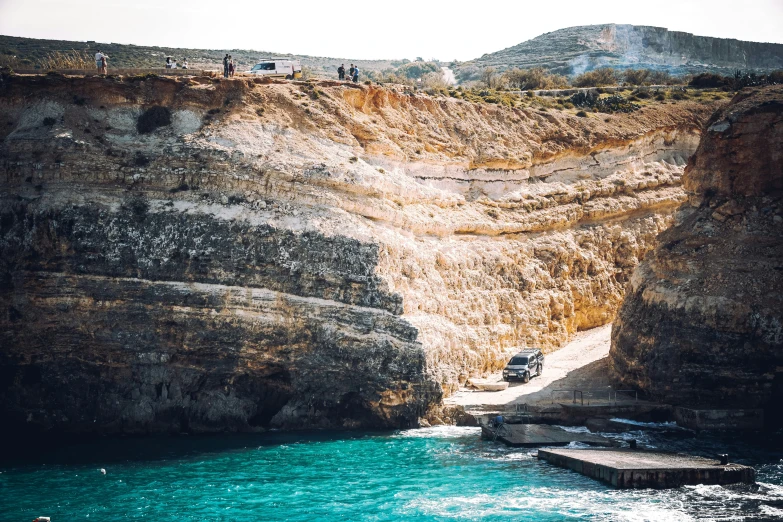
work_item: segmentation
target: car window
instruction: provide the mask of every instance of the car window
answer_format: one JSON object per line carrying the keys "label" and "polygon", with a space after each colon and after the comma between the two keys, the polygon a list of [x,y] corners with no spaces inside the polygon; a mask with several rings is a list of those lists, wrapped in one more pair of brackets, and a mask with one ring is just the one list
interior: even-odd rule
{"label": "car window", "polygon": [[256,65],[252,68],[253,71],[264,70],[275,70],[275,66],[274,62],[269,62],[271,63],[260,63]]}
{"label": "car window", "polygon": [[528,357],[513,357],[509,364],[512,365],[527,365],[528,363]]}

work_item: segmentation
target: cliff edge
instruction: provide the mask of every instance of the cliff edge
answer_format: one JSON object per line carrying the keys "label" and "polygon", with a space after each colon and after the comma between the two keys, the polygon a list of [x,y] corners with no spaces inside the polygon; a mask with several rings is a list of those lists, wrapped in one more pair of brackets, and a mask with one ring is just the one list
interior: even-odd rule
{"label": "cliff edge", "polygon": [[680,178],[707,118],[721,102],[710,98],[651,104],[634,113],[582,118],[569,111],[503,107],[421,95],[398,88],[338,83],[140,77],[88,78],[49,76],[3,76],[0,93],[0,414],[10,428],[132,433],[322,427],[410,427],[469,377],[500,369],[510,354],[528,345],[551,351],[579,330],[611,322],[632,271],[685,198]]}
{"label": "cliff edge", "polygon": [[783,86],[738,92],[730,105],[710,118],[704,137],[683,178],[690,202],[679,211],[676,225],[660,235],[658,245],[635,271],[613,328],[610,361],[616,376],[664,401],[675,404],[719,408],[774,408],[776,418],[783,395]]}

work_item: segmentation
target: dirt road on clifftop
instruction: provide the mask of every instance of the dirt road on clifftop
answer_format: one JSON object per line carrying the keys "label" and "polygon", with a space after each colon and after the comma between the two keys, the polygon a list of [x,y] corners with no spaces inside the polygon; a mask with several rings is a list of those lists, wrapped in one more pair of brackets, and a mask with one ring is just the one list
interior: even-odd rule
{"label": "dirt road on clifftop", "polygon": [[[611,324],[578,333],[573,340],[559,350],[546,355],[543,374],[534,378],[527,384],[513,382],[505,391],[493,392],[462,390],[445,400],[446,404],[463,406],[466,411],[477,411],[513,409],[515,404],[525,404],[547,403],[552,400],[554,390],[591,390],[595,392],[607,388],[610,384],[608,377],[607,358],[610,346]],[[561,401],[570,398],[565,392],[555,392],[554,398]],[[501,371],[489,376],[489,381],[502,381]]]}

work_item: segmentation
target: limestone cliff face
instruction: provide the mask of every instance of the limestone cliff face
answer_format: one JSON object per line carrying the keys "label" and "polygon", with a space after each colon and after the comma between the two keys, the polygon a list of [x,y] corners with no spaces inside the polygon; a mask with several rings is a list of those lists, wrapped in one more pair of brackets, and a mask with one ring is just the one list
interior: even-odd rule
{"label": "limestone cliff face", "polygon": [[714,116],[692,162],[685,171],[685,184],[690,200],[678,213],[678,224],[659,236],[659,245],[635,271],[613,329],[611,360],[617,376],[671,403],[720,407],[768,407],[778,416],[783,383],[783,87],[739,92],[729,106]]}
{"label": "limestone cliff face", "polygon": [[[143,79],[49,77],[4,76],[0,85],[0,414],[15,428],[110,432],[243,430],[270,427],[392,427],[412,425],[465,377],[500,368],[509,354],[524,346],[557,347],[577,330],[612,320],[631,272],[685,197],[679,180],[714,102],[654,105],[634,114],[584,119],[565,112],[511,109],[408,94],[400,90],[329,83]],[[138,124],[141,118],[161,125],[153,130]]]}
{"label": "limestone cliff face", "polygon": [[458,70],[473,66],[518,67],[522,68],[541,67],[554,70],[563,74],[577,74],[600,67],[639,68],[665,69],[675,73],[714,71],[726,74],[738,69],[770,70],[783,68],[783,44],[755,42],[700,36],[659,27],[618,24],[606,24],[565,28],[542,35],[512,47],[493,53],[487,54],[473,61],[461,64]]}

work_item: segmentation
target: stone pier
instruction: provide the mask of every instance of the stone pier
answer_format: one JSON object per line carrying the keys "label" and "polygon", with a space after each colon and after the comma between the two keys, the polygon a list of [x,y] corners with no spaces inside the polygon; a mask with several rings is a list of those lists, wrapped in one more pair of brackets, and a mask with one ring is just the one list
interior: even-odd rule
{"label": "stone pier", "polygon": [[661,489],[700,484],[720,485],[755,482],[755,471],[752,467],[730,463],[723,465],[717,460],[687,455],[657,451],[605,448],[601,449],[541,449],[538,453],[538,458],[561,467],[567,468],[621,489],[630,488],[654,488]]}

